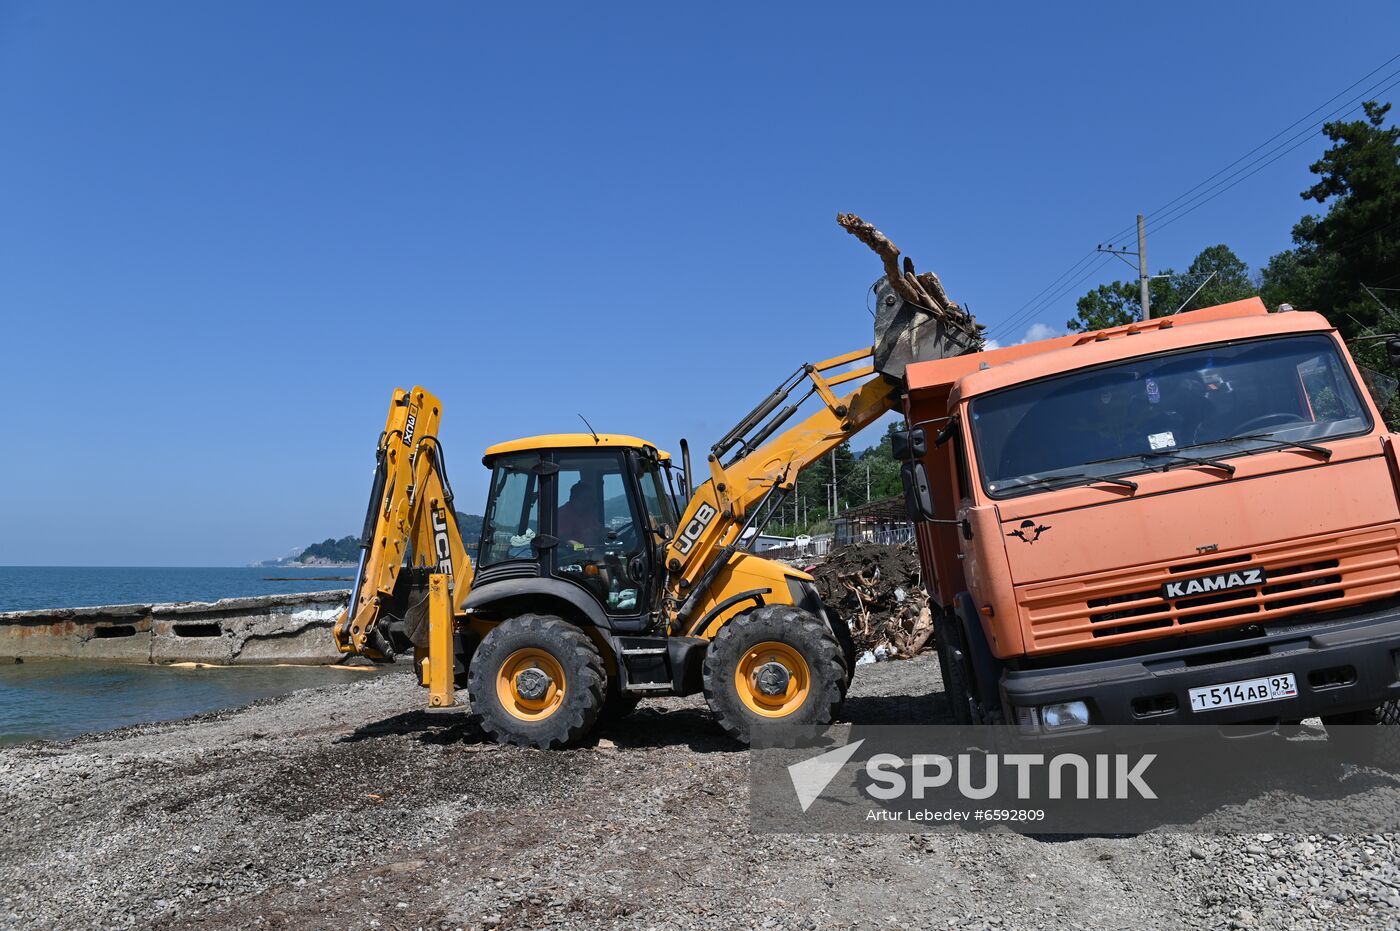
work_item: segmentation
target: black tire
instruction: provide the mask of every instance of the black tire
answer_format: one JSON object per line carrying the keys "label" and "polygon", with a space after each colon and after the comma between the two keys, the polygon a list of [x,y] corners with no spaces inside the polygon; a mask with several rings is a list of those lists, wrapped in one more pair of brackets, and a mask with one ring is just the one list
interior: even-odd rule
{"label": "black tire", "polygon": [[943,680],[945,694],[955,725],[969,725],[975,723],[970,701],[970,680],[965,665],[968,661],[955,614],[945,613],[940,618],[935,630],[936,644]]}
{"label": "black tire", "polygon": [[1374,709],[1320,716],[1324,725],[1360,725],[1360,727],[1348,727],[1329,735],[1329,740],[1336,739],[1343,753],[1355,759],[1371,762],[1393,772],[1400,772],[1400,702],[1391,700]]}
{"label": "black tire", "polygon": [[[774,605],[756,608],[730,621],[720,630],[707,651],[703,669],[704,691],[708,704],[724,729],[743,742],[749,743],[753,726],[759,724],[827,725],[834,720],[841,706],[846,673],[841,647],[829,624],[810,613],[789,605]],[[751,649],[765,643],[774,643],[798,655],[805,666],[807,689],[801,702],[774,714],[762,714],[752,709],[741,696],[738,683],[740,666]],[[753,692],[752,686],[744,685],[746,691]]]}
{"label": "black tire", "polygon": [[[557,617],[533,614],[510,618],[486,634],[472,659],[468,677],[468,688],[473,709],[481,718],[483,727],[497,742],[548,749],[572,746],[587,736],[597,722],[604,703],[606,676],[603,660],[593,642],[583,631]],[[541,651],[551,657],[563,673],[564,685],[548,713],[531,720],[504,705],[498,687],[498,675],[506,663],[527,662],[516,657],[522,651]]]}
{"label": "black tire", "polygon": [[843,680],[841,691],[844,698],[854,677],[857,656],[855,643],[846,620],[835,609],[828,605],[824,606],[834,636],[841,649],[842,657],[846,674]]}

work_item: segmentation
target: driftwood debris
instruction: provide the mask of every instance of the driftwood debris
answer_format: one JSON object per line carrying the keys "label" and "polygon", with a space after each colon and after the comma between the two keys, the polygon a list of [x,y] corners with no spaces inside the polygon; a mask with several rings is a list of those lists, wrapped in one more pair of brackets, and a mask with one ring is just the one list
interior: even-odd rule
{"label": "driftwood debris", "polygon": [[897,246],[882,232],[872,224],[855,214],[837,213],[837,223],[875,252],[882,262],[889,284],[904,300],[971,332],[978,334],[985,328],[975,322],[969,313],[949,298],[940,278],[932,272],[918,273],[912,260],[907,256],[903,256]]}
{"label": "driftwood debris", "polygon": [[861,542],[841,548],[812,570],[825,602],[837,608],[847,620],[859,652],[884,650],[885,655],[892,658],[914,656],[931,645],[933,634],[932,616],[921,581],[918,561],[910,544],[893,546]]}

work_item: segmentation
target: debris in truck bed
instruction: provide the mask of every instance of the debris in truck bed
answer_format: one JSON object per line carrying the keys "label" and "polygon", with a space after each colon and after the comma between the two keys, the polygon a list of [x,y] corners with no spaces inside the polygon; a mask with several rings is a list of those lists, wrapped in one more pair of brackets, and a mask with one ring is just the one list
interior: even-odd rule
{"label": "debris in truck bed", "polygon": [[926,593],[922,587],[918,557],[912,544],[892,545],[873,543],[855,543],[836,550],[823,562],[811,570],[824,601],[837,609],[848,622],[859,654],[870,652],[890,658],[914,656],[932,645],[933,626]]}

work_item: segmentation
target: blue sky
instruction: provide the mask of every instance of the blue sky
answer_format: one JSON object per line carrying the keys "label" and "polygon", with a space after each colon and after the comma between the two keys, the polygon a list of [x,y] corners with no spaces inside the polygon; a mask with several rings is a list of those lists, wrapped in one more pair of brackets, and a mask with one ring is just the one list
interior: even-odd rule
{"label": "blue sky", "polygon": [[[485,486],[479,451],[497,439],[578,428],[581,410],[600,431],[633,432],[670,447],[681,434],[703,449],[794,367],[870,341],[864,290],[879,273],[875,258],[833,224],[838,210],[872,219],[994,330],[1095,244],[1224,166],[1393,56],[1400,11],[1394,3],[1298,4],[775,5],[373,3],[4,3],[0,4],[0,302],[7,351],[0,378],[12,420],[0,465],[0,564],[236,565],[359,528],[376,436],[393,386],[422,383],[445,398],[444,437],[461,510],[480,511]],[[1255,267],[1286,246],[1320,136],[1148,239],[1152,267],[1184,267],[1201,247],[1224,241]],[[1062,327],[1079,292],[1129,271],[1116,263],[998,336],[1009,342]]]}

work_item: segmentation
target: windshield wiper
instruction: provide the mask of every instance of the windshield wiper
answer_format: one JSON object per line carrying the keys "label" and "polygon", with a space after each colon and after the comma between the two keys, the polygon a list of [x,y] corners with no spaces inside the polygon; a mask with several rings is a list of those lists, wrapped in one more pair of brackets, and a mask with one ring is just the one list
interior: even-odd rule
{"label": "windshield wiper", "polygon": [[[1194,466],[1201,466],[1213,468],[1223,471],[1232,478],[1236,471],[1236,467],[1229,463],[1214,459],[1193,457],[1177,455],[1172,453],[1155,452],[1144,454],[1145,459],[1151,457],[1171,460],[1172,462]],[[1161,471],[1165,472],[1171,469],[1172,465],[1165,465]]]}
{"label": "windshield wiper", "polygon": [[1232,442],[1242,440],[1271,440],[1275,444],[1268,449],[1287,448],[1296,448],[1320,454],[1325,460],[1329,460],[1333,454],[1333,450],[1325,446],[1277,437],[1271,434],[1253,434],[1234,437],[1216,442]]}
{"label": "windshield wiper", "polygon": [[1115,477],[1091,476],[1084,473],[1070,473],[1015,484],[1008,488],[1004,484],[1000,490],[1005,491],[1047,485],[1054,483],[1065,482],[1067,487],[1074,484],[1082,484],[1105,483],[1127,488],[1131,491],[1137,491],[1138,483],[1129,480]]}
{"label": "windshield wiper", "polygon": [[1176,450],[1185,450],[1232,443],[1247,440],[1273,440],[1275,445],[1261,449],[1244,450],[1245,454],[1274,449],[1289,447],[1297,448],[1318,453],[1325,458],[1330,458],[1333,452],[1330,448],[1320,445],[1287,439],[1267,433],[1260,433],[1229,437],[1192,444],[1186,446],[1172,447]]}
{"label": "windshield wiper", "polygon": [[[1163,451],[1149,451],[1151,452],[1136,453],[1090,461],[1085,464],[1097,464],[1132,459],[1144,460],[1144,467],[1151,469],[1146,460],[1161,459],[1167,459],[1184,464],[1210,467],[1225,471],[1228,475],[1233,476],[1236,470],[1233,465],[1216,459],[1189,457]],[[1172,466],[1167,466],[1162,469],[1163,473],[1169,470]]]}

